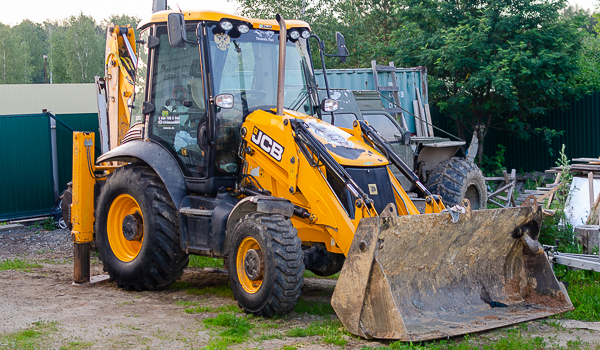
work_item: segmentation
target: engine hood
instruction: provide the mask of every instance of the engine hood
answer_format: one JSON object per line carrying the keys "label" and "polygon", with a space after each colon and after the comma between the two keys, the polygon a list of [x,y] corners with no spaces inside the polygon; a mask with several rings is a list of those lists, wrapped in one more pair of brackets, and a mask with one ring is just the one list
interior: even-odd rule
{"label": "engine hood", "polygon": [[[368,145],[362,140],[343,130],[319,119],[308,116],[300,117],[307,124],[310,131],[323,144],[338,163],[347,166],[355,166],[359,167],[372,166],[381,166],[389,164],[388,160],[380,153]],[[293,117],[299,117],[297,114]]]}

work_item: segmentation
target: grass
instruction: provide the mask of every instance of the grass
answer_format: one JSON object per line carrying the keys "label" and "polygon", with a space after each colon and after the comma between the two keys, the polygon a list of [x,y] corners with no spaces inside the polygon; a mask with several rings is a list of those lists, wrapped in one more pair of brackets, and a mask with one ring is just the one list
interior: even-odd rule
{"label": "grass", "polygon": [[0,348],[32,349],[43,348],[42,344],[47,336],[51,333],[57,331],[57,322],[38,321],[33,323],[30,327],[16,332],[0,334]]}
{"label": "grass", "polygon": [[189,282],[180,281],[172,284],[168,289],[181,290],[185,290],[187,294],[194,295],[214,295],[228,298],[233,299],[233,293],[229,285],[211,287],[197,288],[193,287]]}
{"label": "grass", "polygon": [[323,316],[334,315],[334,310],[329,302],[315,301],[306,301],[304,298],[300,298],[294,310],[296,313],[303,314],[316,315]]}
{"label": "grass", "polygon": [[251,338],[250,331],[254,326],[251,324],[245,316],[237,316],[232,312],[230,313],[223,313],[214,318],[209,318],[202,320],[203,324],[208,328],[217,329],[217,337],[210,340],[209,344],[207,345],[206,349],[224,349],[233,344],[239,344],[243,343]]}
{"label": "grass", "polygon": [[589,271],[570,271],[564,279],[568,284],[567,290],[575,310],[560,315],[557,317],[568,319],[596,322],[600,321],[600,273]]}
{"label": "grass", "polygon": [[313,278],[328,279],[332,279],[336,280],[340,278],[339,277],[340,273],[339,272],[333,275],[324,277],[323,276],[319,276],[308,270],[305,270],[304,274],[304,278]]}
{"label": "grass", "polygon": [[61,347],[60,350],[72,350],[87,349],[93,346],[95,344],[91,342],[75,341],[71,341],[66,345]]}
{"label": "grass", "polygon": [[30,272],[32,268],[39,268],[43,266],[36,263],[18,259],[9,259],[0,262],[0,271],[9,270],[13,270]]}
{"label": "grass", "polygon": [[186,306],[185,312],[189,314],[201,313],[208,312],[227,312],[242,313],[241,309],[236,305],[225,305],[217,307],[213,307],[209,305],[201,305],[200,303],[196,302],[183,301],[179,301],[174,304],[181,306]]}
{"label": "grass", "polygon": [[323,321],[312,321],[306,328],[302,327],[296,327],[289,330],[285,333],[286,336],[291,337],[323,336],[322,341],[326,343],[340,346],[344,346],[348,343],[344,336],[351,336],[344,328],[341,322],[337,320],[327,320]]}
{"label": "grass", "polygon": [[[559,346],[557,338],[553,338],[545,339],[541,337],[535,337],[523,336],[520,330],[514,329],[504,332],[500,338],[493,338],[488,335],[480,336],[470,336],[468,335],[463,338],[450,341],[444,340],[440,341],[422,342],[416,343],[395,341],[386,346],[370,347],[366,346],[361,349],[365,350],[380,350],[387,349],[410,350],[469,350],[473,349],[496,350],[532,350],[555,349],[565,349]],[[595,349],[580,341],[568,341],[566,349]]]}
{"label": "grass", "polygon": [[201,256],[193,255],[189,255],[189,267],[200,268],[216,268],[223,269],[224,265],[223,264],[223,259],[213,258]]}

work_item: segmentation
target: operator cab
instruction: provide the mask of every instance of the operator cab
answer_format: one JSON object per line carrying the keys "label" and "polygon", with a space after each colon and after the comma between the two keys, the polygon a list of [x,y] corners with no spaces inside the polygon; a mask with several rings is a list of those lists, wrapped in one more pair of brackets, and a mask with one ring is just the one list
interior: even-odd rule
{"label": "operator cab", "polygon": [[[167,17],[182,15],[173,11],[161,11],[154,14],[150,21],[140,24],[140,37],[146,44],[140,52],[136,82],[136,95],[131,119],[133,123],[144,123],[146,138],[163,146],[172,154],[179,164],[189,191],[214,195],[220,187],[233,187],[241,171],[241,161],[237,154],[241,140],[240,129],[247,115],[258,109],[268,111],[275,110],[277,97],[279,44],[279,27],[276,21],[258,20],[212,12],[185,13],[178,39],[173,32],[168,33]],[[313,115],[318,104],[315,82],[307,40],[310,35],[308,24],[302,21],[289,21],[286,48],[284,108]]]}

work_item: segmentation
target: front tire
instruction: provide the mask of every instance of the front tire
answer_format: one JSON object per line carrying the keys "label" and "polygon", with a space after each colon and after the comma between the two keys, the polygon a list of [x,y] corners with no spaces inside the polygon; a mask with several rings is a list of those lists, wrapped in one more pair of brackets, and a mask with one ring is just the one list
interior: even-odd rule
{"label": "front tire", "polygon": [[107,179],[98,198],[96,209],[95,222],[96,245],[100,253],[100,258],[104,265],[104,271],[108,272],[111,278],[120,287],[129,290],[154,290],[166,287],[179,278],[188,264],[188,256],[180,247],[178,213],[162,181],[149,166],[127,165],[117,169]]}
{"label": "front tire", "polygon": [[274,215],[259,213],[250,213],[245,216],[237,223],[232,236],[229,253],[229,274],[231,287],[240,307],[246,311],[255,315],[269,317],[286,314],[292,311],[300,297],[304,271],[303,256],[300,239],[298,238],[296,229],[291,224],[290,220],[281,215]]}
{"label": "front tire", "polygon": [[473,209],[485,209],[487,206],[487,189],[484,176],[480,169],[472,162],[463,158],[454,157],[446,160],[437,165],[428,176],[427,187],[432,193],[440,195],[444,203],[448,206],[458,205],[463,198],[468,198]]}

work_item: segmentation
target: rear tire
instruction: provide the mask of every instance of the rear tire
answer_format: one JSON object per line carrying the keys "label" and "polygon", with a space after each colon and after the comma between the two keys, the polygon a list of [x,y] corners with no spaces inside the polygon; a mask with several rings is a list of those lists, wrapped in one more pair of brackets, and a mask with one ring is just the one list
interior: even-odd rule
{"label": "rear tire", "polygon": [[[290,313],[300,297],[303,281],[304,267],[301,243],[296,230],[292,225],[290,220],[281,215],[275,215],[260,213],[250,213],[243,217],[235,226],[231,241],[228,260],[230,281],[234,296],[241,308],[248,312],[258,316],[270,317]],[[251,257],[258,257],[260,265],[252,265],[257,259]],[[253,270],[253,266],[262,266]]]}
{"label": "rear tire", "polygon": [[[107,179],[98,198],[96,209],[95,235],[96,242],[105,271],[109,273],[111,280],[115,281],[119,287],[129,290],[154,290],[166,287],[179,278],[188,264],[188,256],[180,247],[178,213],[162,181],[149,166],[127,165],[117,169]],[[134,240],[128,240],[123,233],[124,215],[130,216],[135,215],[142,224],[139,228],[140,237]]]}
{"label": "rear tire", "polygon": [[463,198],[468,198],[473,209],[485,209],[487,205],[487,189],[484,176],[480,169],[473,163],[463,158],[454,157],[446,160],[437,165],[429,175],[427,185],[430,192],[440,195],[447,206],[453,206],[459,204]]}

